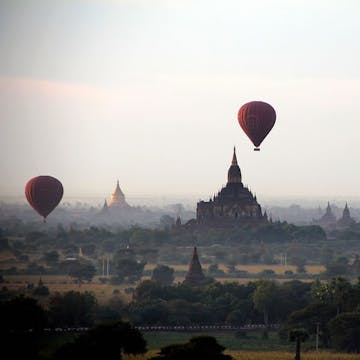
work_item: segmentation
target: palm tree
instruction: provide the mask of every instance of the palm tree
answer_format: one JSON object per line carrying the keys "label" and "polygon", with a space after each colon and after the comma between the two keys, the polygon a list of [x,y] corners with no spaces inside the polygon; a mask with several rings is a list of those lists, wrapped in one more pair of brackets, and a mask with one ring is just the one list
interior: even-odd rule
{"label": "palm tree", "polygon": [[300,356],[301,352],[301,342],[303,342],[308,339],[309,335],[305,329],[303,328],[297,328],[290,330],[289,337],[290,341],[296,341],[296,349],[295,360],[301,360]]}

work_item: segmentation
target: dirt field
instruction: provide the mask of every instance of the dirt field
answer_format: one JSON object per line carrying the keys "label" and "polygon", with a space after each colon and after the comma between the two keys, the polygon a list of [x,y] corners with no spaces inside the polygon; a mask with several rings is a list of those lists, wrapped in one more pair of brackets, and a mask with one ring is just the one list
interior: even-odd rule
{"label": "dirt field", "polygon": [[[60,292],[61,293],[72,290],[81,292],[90,291],[94,293],[100,303],[104,303],[112,297],[115,289],[120,291],[119,297],[120,296],[126,301],[130,301],[131,297],[131,294],[126,294],[124,290],[130,287],[136,287],[136,284],[130,285],[126,284],[122,285],[112,285],[108,283],[104,284],[100,283],[99,276],[95,276],[91,284],[84,283],[80,286],[69,277],[64,275],[42,275],[41,278],[44,283],[49,289],[51,293],[56,292]],[[5,286],[10,290],[25,290],[28,284],[33,284],[36,286],[40,279],[40,275],[4,275],[5,283],[1,284],[1,286]],[[274,265],[272,267],[264,265],[258,265],[254,266],[240,267],[252,274],[261,272],[264,269],[272,269],[278,274],[284,273],[283,267]],[[216,279],[221,282],[236,282],[240,284],[245,284],[250,281],[255,281],[257,278],[227,278],[226,277]],[[323,268],[319,266],[308,266],[308,273],[316,273]],[[184,280],[184,276],[176,276],[174,282],[179,283]],[[186,271],[188,266],[182,265],[175,268],[178,270]],[[279,282],[289,281],[291,279],[278,279]],[[146,268],[149,269],[154,268],[155,265],[150,265]],[[141,280],[149,279],[149,276],[144,276]],[[310,279],[305,279],[302,281],[313,281]]]}
{"label": "dirt field", "polygon": [[[285,265],[287,266],[281,265],[237,265],[236,268],[238,270],[246,271],[250,274],[259,273],[263,271],[268,269],[273,270],[276,274],[281,275],[286,271],[292,270],[296,274],[296,266],[290,265]],[[324,271],[325,271],[325,267],[321,265],[309,265],[305,267],[307,273],[312,274],[319,274]],[[176,270],[175,271],[188,271],[188,265],[168,265]],[[148,264],[145,266],[145,270],[152,270],[157,264]],[[219,269],[226,271],[227,269],[224,264],[219,264]],[[203,269],[207,269],[209,265],[205,264],[201,266]]]}
{"label": "dirt field", "polygon": [[[49,289],[51,293],[56,292],[62,293],[70,290],[83,292],[88,291],[93,292],[100,304],[109,300],[113,295],[114,290],[117,289],[120,291],[120,296],[126,301],[130,301],[131,295],[125,293],[125,289],[132,285],[121,285],[101,284],[96,276],[90,284],[85,283],[80,286],[72,281],[72,279],[67,276],[55,275],[43,275],[41,278],[44,283]],[[7,282],[1,285],[6,286],[9,290],[14,289],[25,289],[27,285],[31,283],[36,285],[40,279],[39,275],[8,275],[4,277]]]}

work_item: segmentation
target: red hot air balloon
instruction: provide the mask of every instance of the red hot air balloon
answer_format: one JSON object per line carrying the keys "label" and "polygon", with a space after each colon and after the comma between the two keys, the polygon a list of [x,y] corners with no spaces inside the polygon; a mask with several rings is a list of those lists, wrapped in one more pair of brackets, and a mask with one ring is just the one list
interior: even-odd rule
{"label": "red hot air balloon", "polygon": [[46,217],[51,213],[61,200],[63,195],[63,187],[60,181],[53,177],[49,176],[38,176],[29,180],[26,185],[25,190],[25,195],[29,203],[37,213],[39,213],[43,218],[45,223]]}
{"label": "red hot air balloon", "polygon": [[253,101],[243,105],[240,109],[238,113],[238,121],[241,127],[246,134],[250,139],[255,146],[254,151],[259,151],[260,150],[259,146],[274,126],[276,118],[276,114],[274,108],[267,103],[260,101]]}

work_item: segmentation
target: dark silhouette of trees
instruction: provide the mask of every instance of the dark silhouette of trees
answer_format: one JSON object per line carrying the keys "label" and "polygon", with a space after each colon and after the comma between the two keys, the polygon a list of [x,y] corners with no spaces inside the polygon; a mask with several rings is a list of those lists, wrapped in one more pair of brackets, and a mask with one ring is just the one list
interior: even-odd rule
{"label": "dark silhouette of trees", "polygon": [[24,332],[30,329],[35,332],[41,332],[46,324],[46,313],[40,304],[35,299],[23,296],[19,296],[0,304],[0,327],[2,332]]}
{"label": "dark silhouette of trees", "polygon": [[63,294],[56,294],[50,298],[49,307],[49,316],[52,327],[88,327],[93,325],[97,302],[95,297],[92,293],[85,291],[87,292],[82,293],[74,291],[69,291]]}
{"label": "dark silhouette of trees", "polygon": [[64,345],[54,354],[53,359],[58,360],[100,359],[115,360],[121,359],[123,353],[136,355],[137,354],[142,354],[146,352],[146,343],[140,331],[133,327],[128,323],[119,321],[118,322],[100,325],[79,336],[73,343],[68,343]]}
{"label": "dark silhouette of trees", "polygon": [[329,326],[332,342],[336,349],[340,351],[343,351],[360,353],[360,312],[346,312],[338,315],[329,322]]}
{"label": "dark silhouette of trees", "polygon": [[23,296],[19,296],[1,303],[0,304],[0,333],[2,345],[1,349],[3,354],[11,354],[11,358],[18,359],[37,359],[39,350],[39,339],[46,324],[46,314],[44,309],[39,305],[35,299]]}
{"label": "dark silhouette of trees", "polygon": [[356,339],[359,334],[359,329],[356,321],[359,321],[357,317],[352,315],[342,315],[345,314],[357,314],[358,301],[360,293],[360,282],[353,285],[345,279],[340,277],[335,277],[326,282],[315,281],[311,286],[311,296],[306,306],[291,313],[287,320],[287,324],[283,328],[280,333],[295,328],[305,328],[308,333],[314,336],[317,330],[319,330],[319,335],[322,346],[327,347],[334,346],[345,351],[357,351],[357,348],[348,344],[346,339]]}
{"label": "dark silhouette of trees", "polygon": [[158,281],[162,284],[168,286],[172,284],[174,280],[174,269],[168,266],[164,265],[157,265],[154,269],[153,271],[151,280]]}
{"label": "dark silhouette of trees", "polygon": [[151,358],[150,360],[197,360],[201,359],[212,360],[230,360],[233,358],[229,355],[222,354],[225,348],[219,344],[215,338],[210,336],[199,336],[191,338],[188,343],[182,344],[170,345],[162,348],[157,356]]}

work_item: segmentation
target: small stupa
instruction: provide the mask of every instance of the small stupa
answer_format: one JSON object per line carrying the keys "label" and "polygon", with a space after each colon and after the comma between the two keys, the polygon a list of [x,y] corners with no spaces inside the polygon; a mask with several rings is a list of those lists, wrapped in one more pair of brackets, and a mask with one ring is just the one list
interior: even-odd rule
{"label": "small stupa", "polygon": [[192,258],[191,262],[189,266],[189,269],[184,281],[184,284],[194,286],[199,286],[204,284],[206,280],[204,275],[202,269],[198,256],[196,247],[194,247],[193,255]]}
{"label": "small stupa", "polygon": [[104,203],[104,204],[101,210],[101,213],[104,214],[108,214],[109,212],[107,201],[105,198]]}

